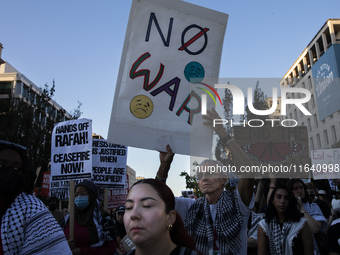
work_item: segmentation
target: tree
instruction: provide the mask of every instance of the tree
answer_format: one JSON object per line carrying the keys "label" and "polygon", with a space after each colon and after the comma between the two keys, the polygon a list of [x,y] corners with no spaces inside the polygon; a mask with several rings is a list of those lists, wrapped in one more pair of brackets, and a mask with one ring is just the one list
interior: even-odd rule
{"label": "tree", "polygon": [[[201,197],[205,195],[200,191],[196,177],[191,176],[186,172],[184,171],[180,173],[181,178],[182,177],[184,176],[186,181],[186,187],[187,189],[191,189],[194,191],[194,195],[198,198],[199,197]],[[197,161],[196,160],[193,164],[195,167],[199,165]],[[193,172],[197,171],[194,168]]]}
{"label": "tree", "polygon": [[[224,111],[224,114],[226,121],[227,119],[229,124],[231,119],[232,121],[233,119],[233,115],[232,113],[233,107],[232,108],[233,103],[233,97],[231,92],[229,89],[225,89],[225,91],[224,98],[222,99]],[[221,163],[225,163],[224,160],[223,155],[225,155],[224,146],[221,142],[219,136],[217,139],[217,143],[215,149],[215,156],[217,160],[223,162]],[[232,136],[232,129],[230,125],[226,125],[225,128],[228,134],[228,135]],[[226,83],[229,84],[229,83],[230,82]]]}
{"label": "tree", "polygon": [[31,168],[36,171],[40,167],[42,168],[36,185],[41,186],[42,173],[48,170],[51,154],[51,136],[54,125],[56,123],[66,120],[80,117],[81,113],[80,109],[81,103],[78,106],[74,111],[73,116],[69,114],[63,109],[56,110],[50,103],[55,91],[55,83],[54,80],[51,89],[47,84],[38,91],[32,87],[29,88],[25,97],[19,96],[15,96],[10,93],[8,94],[8,98],[0,100],[0,139],[23,145],[27,148],[27,151]]}
{"label": "tree", "polygon": [[[253,107],[258,110],[266,110],[269,108],[268,105],[266,98],[268,98],[266,96],[259,86],[259,81],[257,81],[254,92],[253,93]],[[246,105],[245,110],[246,115],[245,116],[246,121],[248,121],[252,119],[258,119],[262,120],[266,125],[266,123],[270,124],[270,122],[267,122],[264,120],[270,118],[267,116],[257,115],[251,112],[248,105]],[[260,123],[255,123],[255,120],[252,125],[260,125]]]}

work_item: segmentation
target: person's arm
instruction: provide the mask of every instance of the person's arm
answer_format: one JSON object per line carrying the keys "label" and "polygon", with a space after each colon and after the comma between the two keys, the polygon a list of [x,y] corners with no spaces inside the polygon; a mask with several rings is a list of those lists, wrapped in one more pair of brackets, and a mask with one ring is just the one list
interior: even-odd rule
{"label": "person's arm", "polygon": [[302,229],[301,232],[301,236],[304,253],[304,255],[309,255],[313,254],[314,247],[313,246],[313,238],[312,233],[309,227],[308,223],[306,223]]}
{"label": "person's arm", "polygon": [[[315,234],[319,232],[322,226],[322,224],[321,222],[316,220],[307,212],[303,206],[302,199],[298,197],[297,199],[300,209],[300,213],[303,213],[303,217],[307,220],[310,230]],[[320,212],[321,214],[321,211]]]}
{"label": "person's arm", "polygon": [[258,237],[257,241],[258,255],[267,255],[267,242],[269,241],[268,238],[265,233],[263,229],[259,225],[258,230]]}
{"label": "person's arm", "polygon": [[269,202],[269,201],[273,191],[275,188],[277,184],[277,180],[274,178],[270,178],[270,185],[267,197],[267,206]]}
{"label": "person's arm", "polygon": [[[242,149],[231,137],[229,138],[228,134],[222,124],[218,124],[213,128],[216,133],[222,140],[226,140],[226,144],[224,144],[231,152],[234,159],[240,164],[242,161],[242,166],[253,166],[253,162],[249,159]],[[243,203],[248,206],[252,200],[253,194],[254,178],[240,178],[238,185],[238,191]],[[213,107],[211,110],[207,110],[208,116],[202,116],[207,121],[203,124],[209,125],[213,124],[213,119],[220,119],[220,117]]]}
{"label": "person's arm", "polygon": [[160,152],[159,156],[160,158],[160,165],[156,175],[156,179],[157,179],[164,182],[164,184],[167,178],[170,168],[171,164],[173,160],[173,158],[175,154],[173,153],[171,148],[170,145],[167,145],[166,148],[166,152]]}

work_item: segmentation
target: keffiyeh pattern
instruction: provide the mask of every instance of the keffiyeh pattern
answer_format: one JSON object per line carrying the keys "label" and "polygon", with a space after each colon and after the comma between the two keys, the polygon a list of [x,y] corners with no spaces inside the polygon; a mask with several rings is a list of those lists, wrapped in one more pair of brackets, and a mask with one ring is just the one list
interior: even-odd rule
{"label": "keffiyeh pattern", "polygon": [[[221,255],[222,254],[234,254],[238,252],[241,245],[240,234],[242,227],[243,220],[242,220],[237,198],[237,193],[234,191],[224,191],[221,195],[217,203],[216,226],[217,238]],[[197,249],[204,254],[213,254],[214,240],[214,236],[213,223],[210,212],[209,204],[206,198],[202,197],[197,200],[190,208],[185,222],[185,226],[189,234],[195,238]]]}
{"label": "keffiyeh pattern", "polygon": [[65,252],[62,254],[70,254],[70,251],[64,235],[60,226],[46,207],[39,199],[25,193],[20,193],[1,219],[1,236],[4,254],[41,254],[45,253],[52,254],[56,252]]}

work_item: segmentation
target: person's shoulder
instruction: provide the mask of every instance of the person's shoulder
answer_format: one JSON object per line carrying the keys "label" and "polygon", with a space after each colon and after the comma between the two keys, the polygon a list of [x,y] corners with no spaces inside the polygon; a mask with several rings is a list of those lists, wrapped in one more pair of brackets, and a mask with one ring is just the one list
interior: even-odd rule
{"label": "person's shoulder", "polygon": [[200,254],[198,252],[185,247],[178,246],[169,254],[172,255],[196,255]]}
{"label": "person's shoulder", "polygon": [[23,192],[18,195],[14,202],[14,206],[15,206],[19,205],[21,209],[27,211],[25,212],[29,212],[33,213],[36,212],[45,211],[49,212],[47,208],[43,202],[38,198],[30,194],[26,193]]}
{"label": "person's shoulder", "polygon": [[197,201],[197,200],[189,198],[183,197],[175,197],[175,204],[182,204],[180,205],[184,204],[189,205],[189,207]]}

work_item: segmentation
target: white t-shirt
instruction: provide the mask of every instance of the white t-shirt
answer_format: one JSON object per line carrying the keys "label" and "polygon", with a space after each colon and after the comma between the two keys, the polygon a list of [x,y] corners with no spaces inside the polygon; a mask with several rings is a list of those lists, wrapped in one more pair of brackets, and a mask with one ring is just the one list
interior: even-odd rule
{"label": "white t-shirt", "polygon": [[[238,191],[238,189],[236,189],[238,202],[240,210],[241,215],[243,222],[240,235],[241,244],[241,248],[238,254],[242,255],[247,254],[247,225],[249,217],[250,212],[254,205],[255,201],[254,194],[248,207],[243,202]],[[176,197],[175,200],[175,210],[179,213],[182,218],[183,222],[184,222],[188,211],[191,206],[191,205],[195,203],[195,200],[193,199],[181,197]],[[211,211],[213,207],[212,217],[214,223],[215,222],[216,214],[216,205],[210,205],[210,209]]]}

